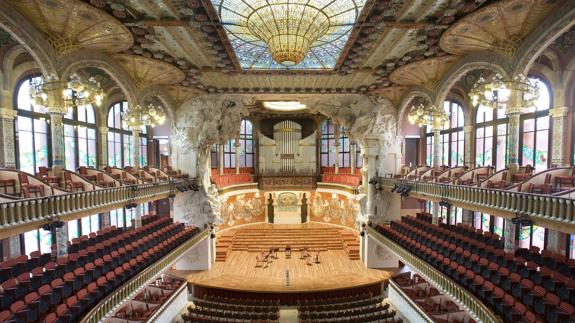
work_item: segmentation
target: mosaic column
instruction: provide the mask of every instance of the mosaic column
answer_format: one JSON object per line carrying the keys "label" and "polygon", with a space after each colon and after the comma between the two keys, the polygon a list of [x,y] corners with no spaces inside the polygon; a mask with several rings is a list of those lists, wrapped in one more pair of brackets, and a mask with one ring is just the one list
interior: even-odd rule
{"label": "mosaic column", "polygon": [[433,168],[438,169],[439,169],[442,163],[442,146],[440,140],[440,127],[434,127],[433,136],[434,140],[433,145],[433,155],[432,164]]}
{"label": "mosaic column", "polygon": [[50,119],[52,161],[53,172],[57,177],[61,170],[65,169],[65,153],[64,136],[63,119],[64,113],[55,111],[48,112]]}
{"label": "mosaic column", "polygon": [[14,120],[18,114],[15,110],[8,108],[0,108],[0,168],[16,168],[16,160],[14,142],[15,144],[14,131]]}
{"label": "mosaic column", "polygon": [[132,166],[137,170],[141,169],[140,168],[140,135],[141,131],[139,129],[137,130],[132,130],[132,160]]}
{"label": "mosaic column", "polygon": [[351,174],[355,174],[356,165],[357,147],[356,143],[355,142],[350,140],[350,160]]}
{"label": "mosaic column", "polygon": [[222,145],[217,145],[218,155],[218,161],[219,175],[223,175],[224,173],[224,146]]}
{"label": "mosaic column", "polygon": [[68,254],[68,250],[67,245],[68,239],[68,227],[66,223],[62,226],[62,227],[54,229],[56,243],[57,253],[57,257],[61,257],[69,255]]}
{"label": "mosaic column", "polygon": [[556,253],[560,253],[564,254],[566,252],[564,251],[566,244],[568,237],[569,239],[568,234],[551,229],[547,229],[546,236],[547,241],[546,248],[548,250],[552,251]]}
{"label": "mosaic column", "polygon": [[462,223],[473,226],[473,211],[465,209],[463,209],[462,212]]}
{"label": "mosaic column", "polygon": [[519,224],[515,224],[509,219],[505,219],[504,240],[504,248],[505,252],[512,252],[516,250],[518,246],[518,242],[517,237],[519,228]]}
{"label": "mosaic column", "polygon": [[6,256],[5,254],[5,259],[10,258],[15,258],[22,255],[21,251],[20,240],[20,235],[16,234],[11,236],[7,238],[7,245],[8,251]]}
{"label": "mosaic column", "polygon": [[134,227],[137,228],[141,227],[142,225],[142,210],[139,203],[138,203],[134,209]]}
{"label": "mosaic column", "polygon": [[240,159],[241,145],[238,138],[236,138],[234,146],[235,148],[235,172],[236,174],[240,174]]}
{"label": "mosaic column", "polygon": [[559,167],[564,166],[569,166],[570,164],[568,156],[567,157],[565,153],[566,149],[563,142],[565,133],[565,129],[567,122],[567,115],[570,107],[560,107],[549,110],[549,114],[552,119],[552,160],[551,164]]}
{"label": "mosaic column", "polygon": [[99,157],[99,167],[102,168],[108,165],[108,134],[109,130],[107,126],[101,126],[103,127],[98,127],[99,143],[100,148]]}
{"label": "mosaic column", "polygon": [[[510,175],[512,175],[516,173],[519,167],[518,162],[519,153],[520,149],[519,145],[520,129],[520,116],[523,110],[521,93],[517,91],[511,91],[509,106],[507,109],[507,113],[509,121],[508,126],[508,142],[507,146],[508,164]],[[511,176],[508,176],[508,181],[511,181]]]}
{"label": "mosaic column", "polygon": [[376,194],[375,185],[369,184],[369,180],[375,178],[376,174],[376,159],[377,161],[379,147],[378,142],[378,137],[374,135],[368,135],[364,140],[362,152],[365,151],[365,154],[367,157],[367,215],[368,219],[376,216],[375,213],[376,198]]}
{"label": "mosaic column", "polygon": [[468,125],[463,127],[464,133],[464,166],[466,166],[470,168],[473,168],[474,164],[473,156],[472,151],[473,153],[472,146],[472,141],[474,137],[474,128],[476,128],[472,125]]}
{"label": "mosaic column", "polygon": [[340,156],[339,151],[340,153],[340,143],[339,139],[340,135],[340,127],[336,125],[335,128],[334,133],[335,143],[334,141],[335,159],[335,168],[334,170],[335,174],[339,174],[339,170]]}
{"label": "mosaic column", "polygon": [[101,228],[105,228],[111,226],[110,212],[108,211],[107,211],[100,214],[100,218]]}

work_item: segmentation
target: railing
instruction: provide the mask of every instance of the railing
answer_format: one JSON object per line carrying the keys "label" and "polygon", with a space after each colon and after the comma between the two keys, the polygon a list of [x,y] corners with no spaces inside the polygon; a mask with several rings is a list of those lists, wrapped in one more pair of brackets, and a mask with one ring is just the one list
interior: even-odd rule
{"label": "railing", "polygon": [[186,300],[187,298],[187,289],[188,287],[187,282],[184,282],[177,290],[173,292],[167,300],[163,302],[160,306],[152,315],[148,320],[150,322],[157,322],[158,320],[164,312],[172,303],[175,299],[183,293],[186,293]]}
{"label": "railing", "polygon": [[373,228],[368,227],[368,233],[377,241],[390,250],[396,255],[407,265],[429,281],[433,283],[447,295],[454,299],[462,307],[473,315],[481,322],[502,322],[495,314],[478,299],[470,293],[462,286],[458,284],[439,271],[422,259],[416,256],[399,245],[382,235]]}
{"label": "railing", "polygon": [[124,301],[134,296],[139,289],[145,287],[163,271],[167,267],[180,258],[183,254],[191,249],[195,244],[208,237],[209,233],[209,229],[205,229],[194,237],[185,242],[153,264],[142,271],[110,294],[103,300],[96,305],[81,321],[84,323],[97,323],[117,307],[121,305]]}
{"label": "railing", "polygon": [[396,183],[402,182],[411,186],[410,195],[418,198],[435,201],[446,200],[452,205],[499,216],[515,216],[517,213],[534,217],[536,225],[538,220],[549,223],[554,222],[556,226],[561,226],[566,224],[575,225],[575,199],[556,196],[526,193],[459,185],[421,182],[389,178],[379,178],[379,185],[386,190],[393,188]]}
{"label": "railing", "polygon": [[0,230],[21,225],[29,225],[33,223],[40,225],[42,221],[47,221],[54,216],[58,216],[62,220],[67,220],[66,217],[72,215],[92,214],[109,210],[122,206],[132,201],[140,203],[162,198],[175,191],[177,186],[187,184],[195,180],[189,180],[183,180],[136,185],[110,188],[84,192],[78,192],[60,195],[25,199],[0,203]]}

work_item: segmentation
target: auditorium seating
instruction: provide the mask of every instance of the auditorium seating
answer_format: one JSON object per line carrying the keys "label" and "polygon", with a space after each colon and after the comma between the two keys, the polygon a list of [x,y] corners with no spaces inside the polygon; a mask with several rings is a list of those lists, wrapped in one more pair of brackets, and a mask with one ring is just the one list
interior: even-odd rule
{"label": "auditorium seating", "polygon": [[390,310],[390,305],[387,303],[383,303],[383,297],[380,295],[375,296],[369,292],[365,294],[353,295],[343,297],[339,297],[320,299],[307,300],[298,302],[298,315],[300,322],[382,322],[402,322],[402,320],[395,318],[396,314],[395,310]]}
{"label": "auditorium seating", "polygon": [[184,322],[274,322],[278,322],[279,318],[279,302],[270,300],[260,299],[247,299],[224,297],[209,295],[205,295],[203,299],[197,299],[193,300],[194,306],[188,306],[188,313],[181,315]]}
{"label": "auditorium seating", "polygon": [[183,224],[175,223],[168,217],[153,216],[144,217],[142,227],[124,231],[113,227],[98,232],[90,237],[73,241],[70,245],[71,250],[68,256],[55,258],[40,254],[31,254],[30,258],[23,256],[0,263],[3,282],[0,292],[0,322],[13,320],[17,322],[34,322],[39,318],[46,322],[75,322],[100,300],[139,272],[183,242],[199,232],[198,228],[185,228]]}
{"label": "auditorium seating", "polygon": [[502,243],[496,236],[483,234],[464,225],[433,225],[427,215],[416,217],[402,217],[401,221],[394,221],[388,226],[378,225],[377,229],[380,233],[406,248],[444,273],[473,293],[482,301],[509,322],[523,318],[527,322],[547,321],[552,322],[571,322],[575,320],[575,277],[575,262],[557,254],[545,250],[541,252],[536,246],[529,249],[519,249],[514,252],[504,252]]}

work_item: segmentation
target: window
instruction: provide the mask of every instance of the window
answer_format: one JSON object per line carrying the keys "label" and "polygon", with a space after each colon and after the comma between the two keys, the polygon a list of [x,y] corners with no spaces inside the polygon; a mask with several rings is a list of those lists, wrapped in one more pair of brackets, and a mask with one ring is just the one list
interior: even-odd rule
{"label": "window", "polygon": [[[108,164],[111,166],[120,167],[120,168],[134,164],[132,153],[133,146],[132,143],[132,133],[128,127],[124,125],[121,118],[123,113],[129,110],[127,101],[121,101],[111,106],[108,113],[108,126],[109,130],[108,137]],[[140,155],[140,165],[143,166],[147,164],[147,135],[146,128],[142,128],[139,139]]]}
{"label": "window", "polygon": [[99,225],[99,214],[94,214],[96,215],[93,215],[81,218],[80,222],[81,224],[82,235],[88,235],[92,232],[96,232],[100,229]]}
{"label": "window", "polygon": [[[444,110],[449,114],[450,118],[448,124],[444,126],[440,133],[440,144],[442,147],[442,154],[440,162],[451,167],[464,165],[464,133],[463,129],[464,123],[464,116],[462,108],[459,104],[451,101],[444,101]],[[433,165],[433,131],[432,127],[427,127],[426,140],[426,161],[429,165]]]}
{"label": "window", "polygon": [[236,166],[235,153],[236,153],[235,148],[235,140],[233,139],[227,142],[223,147],[224,147],[224,168],[235,168]]}
{"label": "window", "polygon": [[507,119],[503,109],[491,109],[479,105],[476,117],[476,158],[475,162],[476,166],[493,166],[498,170],[505,168],[507,164]]}
{"label": "window", "polygon": [[116,226],[118,228],[123,228],[125,223],[125,212],[124,208],[118,208],[120,209],[112,210],[110,212],[110,222],[112,226]]}
{"label": "window", "polygon": [[93,167],[97,167],[96,138],[96,124],[94,108],[91,104],[86,105],[80,105],[69,109],[67,114],[63,117],[65,159],[66,169],[75,170],[80,166]]}
{"label": "window", "polygon": [[67,223],[68,227],[68,240],[71,240],[80,236],[79,225],[79,224],[78,220],[72,220]]}
{"label": "window", "polygon": [[542,80],[535,78],[529,78],[536,81],[539,87],[539,97],[534,108],[532,108],[526,113],[521,115],[521,132],[520,141],[521,147],[520,152],[520,164],[523,166],[530,165],[534,166],[536,173],[548,168],[549,164],[550,140],[549,124],[550,125],[549,111],[551,104],[551,95],[548,86]]}
{"label": "window", "polygon": [[339,163],[338,167],[346,168],[351,167],[351,162],[350,158],[351,154],[350,144],[350,140],[347,136],[345,132],[342,127],[340,134],[339,141]]}
{"label": "window", "polygon": [[29,77],[20,82],[15,94],[17,113],[18,113],[15,132],[18,168],[23,171],[34,174],[40,166],[48,167],[50,163],[50,138],[49,117],[44,112],[43,108],[32,105],[30,94],[31,86],[31,82],[41,82],[41,77]]}
{"label": "window", "polygon": [[240,167],[247,167],[249,168],[254,167],[254,158],[253,135],[253,128],[252,123],[248,120],[242,120],[241,123],[239,141],[240,139]]}
{"label": "window", "polygon": [[218,153],[218,145],[212,145],[210,152],[210,165],[212,169],[217,169],[219,165],[218,160],[219,162]]}
{"label": "window", "polygon": [[321,126],[321,149],[320,153],[321,157],[321,167],[335,167],[335,133],[334,126],[331,119],[326,119]]}
{"label": "window", "polygon": [[51,253],[52,240],[51,233],[52,232],[41,229],[37,229],[24,233],[24,240],[25,254],[29,255],[32,252],[40,250],[41,253]]}
{"label": "window", "polygon": [[542,251],[545,247],[545,243],[546,229],[542,227],[533,225],[529,226],[520,226],[519,237],[519,248],[529,248],[532,246],[538,246]]}

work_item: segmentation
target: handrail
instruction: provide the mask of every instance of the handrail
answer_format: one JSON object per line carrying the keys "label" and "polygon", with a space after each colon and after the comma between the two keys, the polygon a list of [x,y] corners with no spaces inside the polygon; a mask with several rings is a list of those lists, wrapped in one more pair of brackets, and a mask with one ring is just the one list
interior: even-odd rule
{"label": "handrail", "polygon": [[412,268],[429,281],[433,282],[437,286],[446,294],[450,296],[462,307],[474,315],[480,322],[502,322],[496,315],[479,300],[462,286],[458,284],[439,271],[422,259],[416,256],[399,245],[381,234],[371,227],[367,226],[368,233],[378,242],[390,250],[400,258],[408,266]]}
{"label": "handrail", "polygon": [[418,198],[435,201],[447,199],[453,206],[459,206],[469,209],[500,216],[514,216],[518,214],[523,214],[550,224],[554,222],[559,227],[569,224],[575,226],[575,199],[551,195],[547,195],[468,186],[449,184],[422,182],[379,177],[378,180],[381,187],[387,190],[393,188],[395,184],[404,183],[411,186],[410,194]]}
{"label": "handrail", "polygon": [[412,309],[413,310],[419,314],[428,323],[433,323],[434,321],[429,315],[427,312],[423,311],[419,305],[410,297],[406,294],[394,280],[395,279],[389,279],[389,283],[390,289],[394,289],[407,303]]}
{"label": "handrail", "polygon": [[203,231],[180,245],[169,253],[139,273],[114,291],[92,308],[84,317],[81,321],[83,323],[97,323],[126,300],[133,297],[140,289],[145,287],[163,271],[163,270],[174,262],[197,243],[208,237],[210,229],[204,229]]}
{"label": "handrail", "polygon": [[[60,195],[15,200],[0,203],[0,231],[7,232],[6,228],[15,226],[36,224],[40,225],[53,217],[64,217],[80,215],[87,213],[96,213],[114,209],[131,201],[141,203],[160,198],[172,192],[176,191],[176,187],[183,184],[188,184],[195,179],[188,180],[170,181],[100,189],[91,191],[69,193]],[[64,218],[60,220],[69,220]]]}

